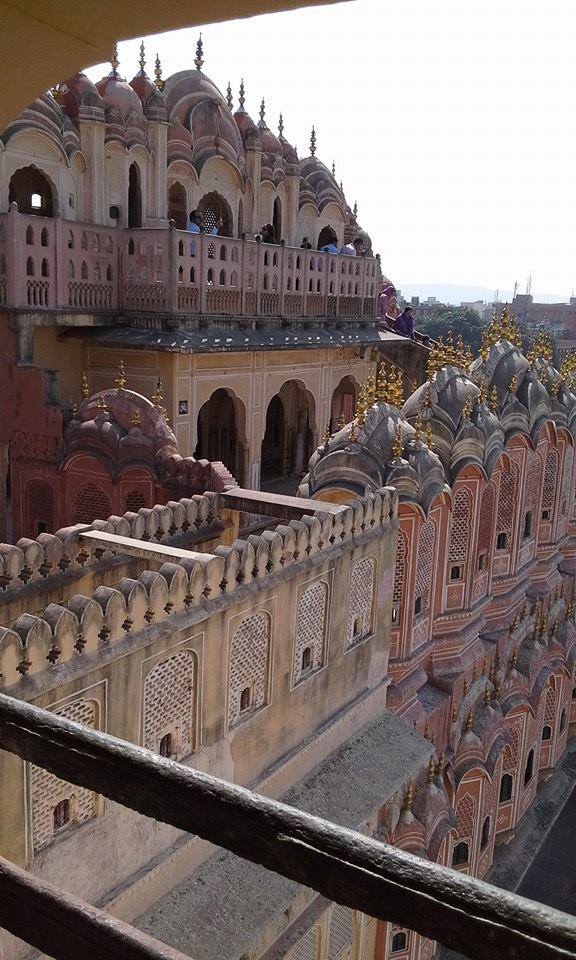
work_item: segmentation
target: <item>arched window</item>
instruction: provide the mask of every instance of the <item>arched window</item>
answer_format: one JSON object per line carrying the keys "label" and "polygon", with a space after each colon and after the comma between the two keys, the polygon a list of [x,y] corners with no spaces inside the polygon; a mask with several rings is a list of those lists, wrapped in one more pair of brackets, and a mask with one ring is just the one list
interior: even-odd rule
{"label": "arched window", "polygon": [[180,256],[184,256],[184,241],[179,239],[178,244],[178,255]]}
{"label": "arched window", "polygon": [[212,284],[214,280],[214,274],[212,268],[210,268],[207,272],[207,283]]}
{"label": "arched window", "polygon": [[71,806],[70,799],[67,798],[60,801],[53,809],[53,824],[54,832],[61,829],[70,823],[71,819]]}
{"label": "arched window", "polygon": [[393,934],[391,940],[391,944],[390,949],[391,953],[403,951],[407,949],[407,935],[404,931]]}
{"label": "arched window", "polygon": [[34,262],[32,258],[28,256],[26,263],[26,275],[29,277],[34,277],[35,273]]}
{"label": "arched window", "polygon": [[233,287],[237,287],[237,283],[238,283],[237,279],[237,275],[236,271],[232,271],[230,278],[230,286]]}
{"label": "arched window", "polygon": [[88,267],[86,261],[83,261],[81,267],[81,279],[86,280],[88,280]]}
{"label": "arched window", "polygon": [[251,692],[248,686],[241,691],[239,704],[240,712],[246,711],[250,707],[251,703]]}
{"label": "arched window", "polygon": [[490,816],[487,816],[483,823],[481,836],[480,847],[481,850],[484,850],[488,844],[490,836],[490,827],[491,821]]}
{"label": "arched window", "polygon": [[469,848],[468,843],[464,841],[460,841],[453,849],[452,860],[452,866],[457,866],[467,864],[469,861]]}
{"label": "arched window", "polygon": [[131,163],[129,170],[128,209],[128,227],[133,229],[142,227],[142,204],[141,175],[139,166],[135,163]]}
{"label": "arched window", "polygon": [[47,217],[53,217],[56,213],[56,196],[48,179],[40,170],[32,166],[28,166],[20,169],[14,173],[10,181],[9,190],[9,203],[16,202],[20,213],[36,215]]}
{"label": "arched window", "polygon": [[48,231],[46,227],[44,227],[41,232],[41,246],[48,247],[49,245],[49,236]]}
{"label": "arched window", "polygon": [[30,224],[26,229],[25,235],[25,239],[26,245],[34,245],[34,230]]}
{"label": "arched window", "polygon": [[41,276],[45,278],[49,278],[49,266],[47,258],[43,258],[41,264]]}
{"label": "arched window", "polygon": [[178,268],[178,280],[179,282],[183,282],[184,278],[184,271],[182,266],[181,264]]}
{"label": "arched window", "polygon": [[264,266],[268,266],[269,264],[269,254],[267,250],[264,253]]}
{"label": "arched window", "polygon": [[81,249],[83,250],[87,250],[88,248],[88,236],[86,232],[84,231],[81,235]]}
{"label": "arched window", "polygon": [[73,232],[70,229],[68,237],[68,248],[70,249],[74,249],[75,245],[75,241]]}
{"label": "arched window", "polygon": [[243,202],[241,198],[239,202],[238,213],[238,224],[237,235],[240,239],[244,230],[244,219]]}
{"label": "arched window", "polygon": [[169,758],[173,755],[172,742],[172,734],[167,732],[161,739],[159,743],[159,747],[158,751],[161,756]]}
{"label": "arched window", "polygon": [[4,254],[0,254],[0,275],[5,275],[7,271],[7,267],[6,260]]}
{"label": "arched window", "polygon": [[501,776],[499,796],[499,803],[504,803],[510,801],[512,797],[513,787],[513,778],[511,774],[507,773]]}
{"label": "arched window", "polygon": [[181,183],[177,182],[171,185],[168,192],[168,216],[169,220],[173,220],[177,229],[186,230],[188,219],[186,192],[184,187]]}
{"label": "arched window", "polygon": [[112,267],[110,264],[107,266],[106,273],[106,278],[107,282],[112,282],[112,276],[113,278],[112,271]]}
{"label": "arched window", "polygon": [[194,283],[195,281],[195,271],[193,266],[191,266],[190,269],[189,273],[189,277],[190,283]]}
{"label": "arched window", "polygon": [[506,549],[507,543],[507,534],[504,532],[500,532],[497,537],[496,544],[496,550],[502,550]]}
{"label": "arched window", "polygon": [[226,261],[227,259],[227,251],[226,246],[222,244],[220,247],[219,259],[222,261]]}
{"label": "arched window", "polygon": [[274,199],[273,212],[273,218],[272,223],[274,230],[274,235],[277,242],[281,241],[282,229],[282,211],[281,202],[279,198]]}
{"label": "arched window", "polygon": [[68,260],[68,279],[74,279],[75,277],[75,269],[74,264],[72,260]]}
{"label": "arched window", "polygon": [[549,724],[545,724],[542,729],[542,733],[541,737],[542,741],[547,741],[551,740],[552,736],[552,728]]}
{"label": "arched window", "polygon": [[301,670],[302,672],[306,671],[310,669],[312,665],[312,647],[306,647],[302,653],[302,659]]}
{"label": "arched window", "polygon": [[226,283],[226,278],[225,271],[221,269],[219,276],[219,284],[223,287]]}
{"label": "arched window", "polygon": [[526,786],[531,780],[533,776],[534,760],[534,749],[531,749],[528,755],[526,763],[524,778],[524,785]]}
{"label": "arched window", "polygon": [[94,282],[100,282],[101,280],[101,268],[99,264],[95,264],[93,272],[93,278]]}

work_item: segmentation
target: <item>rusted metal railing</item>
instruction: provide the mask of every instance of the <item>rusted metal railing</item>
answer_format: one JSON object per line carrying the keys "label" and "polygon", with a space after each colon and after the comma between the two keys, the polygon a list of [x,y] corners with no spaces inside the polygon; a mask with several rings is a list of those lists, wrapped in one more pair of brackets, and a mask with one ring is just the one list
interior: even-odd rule
{"label": "rusted metal railing", "polygon": [[[437,864],[426,861],[362,835],[227,782],[160,757],[143,748],[85,728],[25,702],[0,694],[0,746],[68,781],[90,789],[140,813],[196,835],[315,890],[327,898],[374,917],[407,927],[475,960],[559,960],[576,959],[576,919]],[[35,945],[61,960],[68,960],[70,953],[51,939],[43,948],[44,913],[35,920]],[[0,925],[28,939],[20,928],[15,930],[11,911],[5,910],[0,896]],[[114,957],[152,956],[132,943],[125,954],[117,938]],[[88,932],[83,948],[84,960],[102,956],[92,950]]]}

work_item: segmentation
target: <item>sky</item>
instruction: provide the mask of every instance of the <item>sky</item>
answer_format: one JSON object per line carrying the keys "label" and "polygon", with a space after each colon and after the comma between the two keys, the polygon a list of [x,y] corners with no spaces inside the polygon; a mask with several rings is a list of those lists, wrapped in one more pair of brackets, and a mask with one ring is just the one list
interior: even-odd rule
{"label": "sky", "polygon": [[[341,3],[162,34],[146,40],[149,75],[158,51],[165,75],[192,67],[200,28],[204,44],[204,71],[224,92],[230,80],[236,101],[240,78],[244,76],[247,111],[257,120],[260,101],[265,96],[267,124],[275,131],[279,112],[283,113],[286,139],[297,146],[300,157],[308,155],[311,126],[317,129],[317,156],[330,167],[333,161],[351,207],[357,201],[359,222],[370,233],[386,274],[399,286],[444,283],[510,289],[517,280],[522,293],[531,274],[533,295],[557,293],[566,299],[576,285],[574,230],[576,159],[576,83],[573,48],[576,31],[576,5],[568,0],[353,0]],[[130,79],[137,71],[139,39],[120,44],[120,74]],[[105,68],[87,71],[93,79],[102,76]]]}

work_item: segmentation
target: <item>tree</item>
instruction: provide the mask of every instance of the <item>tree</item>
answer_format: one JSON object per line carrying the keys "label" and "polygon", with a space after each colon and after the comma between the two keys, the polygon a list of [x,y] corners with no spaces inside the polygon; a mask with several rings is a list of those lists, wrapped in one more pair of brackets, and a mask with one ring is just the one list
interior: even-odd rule
{"label": "tree", "polygon": [[418,314],[415,324],[418,331],[436,340],[441,337],[445,340],[451,330],[455,342],[460,335],[465,344],[471,347],[475,355],[478,353],[481,343],[483,329],[486,325],[474,310],[466,308],[441,304],[432,304],[423,311],[422,307],[417,308]]}

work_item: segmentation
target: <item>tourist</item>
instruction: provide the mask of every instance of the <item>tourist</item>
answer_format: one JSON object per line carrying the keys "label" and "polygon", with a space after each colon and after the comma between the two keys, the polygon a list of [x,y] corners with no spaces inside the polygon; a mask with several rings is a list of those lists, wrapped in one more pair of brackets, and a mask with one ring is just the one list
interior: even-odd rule
{"label": "tourist", "polygon": [[396,319],[395,324],[395,332],[403,336],[408,337],[413,339],[414,333],[414,328],[413,311],[412,306],[406,305]]}
{"label": "tourist", "polygon": [[195,210],[190,213],[189,217],[189,221],[186,228],[188,232],[196,233],[200,233],[202,230],[202,218],[200,214]]}
{"label": "tourist", "polygon": [[338,240],[336,235],[332,234],[329,240],[325,245],[321,247],[321,252],[325,252],[333,254],[339,254]]}
{"label": "tourist", "polygon": [[214,225],[210,231],[210,235],[214,236],[222,234],[223,226],[223,220],[220,218],[216,220]]}
{"label": "tourist", "polygon": [[357,254],[356,249],[353,244],[344,244],[340,250],[340,254],[348,256],[356,257]]}
{"label": "tourist", "polygon": [[396,319],[398,315],[397,296],[397,291],[393,284],[388,281],[385,281],[382,291],[378,299],[378,326],[394,331],[396,328]]}
{"label": "tourist", "polygon": [[366,253],[365,242],[363,238],[357,236],[352,243],[356,252],[356,256],[361,257],[365,257]]}
{"label": "tourist", "polygon": [[307,250],[312,249],[312,245],[310,242],[307,237],[304,237],[301,244],[301,248]]}
{"label": "tourist", "polygon": [[274,228],[270,223],[262,225],[260,233],[262,243],[275,244],[276,240]]}

